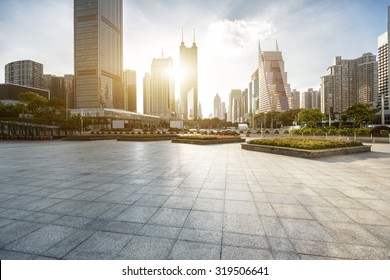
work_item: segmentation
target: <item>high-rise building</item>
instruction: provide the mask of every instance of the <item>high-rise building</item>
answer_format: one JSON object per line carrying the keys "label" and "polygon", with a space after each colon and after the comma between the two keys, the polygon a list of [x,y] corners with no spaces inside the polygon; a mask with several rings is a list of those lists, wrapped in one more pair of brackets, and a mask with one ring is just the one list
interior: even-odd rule
{"label": "high-rise building", "polygon": [[261,51],[259,42],[259,64],[258,68],[259,88],[259,107],[258,112],[281,111],[289,109],[288,98],[287,98],[290,93],[290,86],[287,82],[287,73],[284,69],[284,62],[282,53],[279,49],[276,41],[276,51]]}
{"label": "high-rise building", "polygon": [[227,103],[223,102],[221,104],[221,120],[227,120],[226,104]]}
{"label": "high-rise building", "polygon": [[382,97],[383,95],[384,107],[385,111],[390,109],[389,102],[389,98],[384,96],[389,96],[390,83],[389,74],[390,70],[389,53],[389,35],[390,27],[389,31],[385,33],[378,37],[378,100],[377,98],[378,103],[378,107],[381,108],[382,104]]}
{"label": "high-rise building", "polygon": [[20,85],[37,88],[43,88],[43,64],[30,60],[20,60],[22,61],[17,61],[9,63],[5,65],[5,83]]}
{"label": "high-rise building", "polygon": [[200,102],[199,101],[198,110],[198,119],[201,119],[199,120],[203,119],[202,107]]}
{"label": "high-rise building", "polygon": [[321,111],[326,114],[343,113],[351,106],[357,103],[370,103],[377,100],[377,70],[378,64],[376,60],[376,56],[371,53],[364,53],[361,57],[354,59],[343,59],[339,56],[335,57],[333,64],[327,70],[327,75],[322,77],[321,78]]}
{"label": "high-rise building", "polygon": [[314,88],[309,88],[309,89],[301,94],[301,108],[306,109],[321,109],[320,101],[321,101],[320,91],[316,91],[312,89]]}
{"label": "high-rise building", "polygon": [[50,99],[57,98],[61,100],[65,103],[67,108],[72,109],[74,108],[74,76],[72,75],[57,76],[48,74],[44,74],[43,77],[43,88],[49,90],[50,94]]}
{"label": "high-rise building", "polygon": [[166,58],[160,58],[158,59],[154,58],[151,66],[150,85],[150,93],[151,97],[150,110],[150,114],[159,116],[164,119],[169,119],[175,117],[175,85],[173,69],[173,61],[171,57]]}
{"label": "high-rise building", "polygon": [[289,108],[292,109],[297,109],[301,108],[301,96],[300,91],[298,91],[295,89],[293,89],[290,96],[289,103]]}
{"label": "high-rise building", "polygon": [[[193,111],[193,120],[198,118],[197,108],[198,110],[198,74],[197,51],[197,47],[195,41],[195,33],[193,43],[191,47],[186,47],[183,40],[183,33],[182,35],[182,41],[180,47],[180,94],[181,110],[183,114],[184,119],[189,119],[188,112]],[[194,93],[193,100],[189,101],[188,98],[191,89]],[[192,104],[192,108],[189,108],[189,104]]]}
{"label": "high-rise building", "polygon": [[151,80],[150,73],[145,73],[143,80],[143,113],[146,114],[150,114],[151,110]]}
{"label": "high-rise building", "polygon": [[240,89],[232,89],[229,95],[228,119],[229,122],[230,120],[232,123],[241,122],[242,120],[243,115],[242,108],[242,93]]}
{"label": "high-rise building", "polygon": [[217,93],[214,99],[214,115],[213,113],[214,118],[217,118],[222,119],[221,100],[220,96]]}
{"label": "high-rise building", "polygon": [[124,109],[124,100],[122,78],[123,64],[122,60],[123,54],[123,18],[123,0],[74,0],[74,63],[76,106],[78,108],[111,108]]}
{"label": "high-rise building", "polygon": [[74,75],[67,74],[65,75],[64,76],[64,86],[66,94],[66,101],[67,107],[71,109],[75,108],[75,101],[74,82]]}
{"label": "high-rise building", "polygon": [[136,75],[136,71],[126,69],[126,70],[123,71],[123,75],[124,95],[124,109],[129,110],[127,111],[137,112],[137,98]]}

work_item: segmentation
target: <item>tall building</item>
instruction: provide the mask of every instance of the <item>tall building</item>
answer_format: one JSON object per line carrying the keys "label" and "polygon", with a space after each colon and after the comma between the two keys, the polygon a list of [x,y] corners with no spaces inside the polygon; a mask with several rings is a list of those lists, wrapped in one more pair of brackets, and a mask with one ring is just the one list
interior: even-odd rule
{"label": "tall building", "polygon": [[214,115],[213,113],[214,118],[217,118],[222,119],[221,100],[220,96],[217,93],[214,99]]}
{"label": "tall building", "polygon": [[[390,94],[390,83],[389,74],[390,70],[389,53],[389,49],[388,45],[389,41],[389,36],[390,26],[389,31],[385,33],[378,37],[378,100],[377,98],[378,103],[378,107],[381,108],[382,101],[382,97],[389,96]],[[384,102],[384,110],[390,110],[389,103],[389,98],[383,98]]]}
{"label": "tall building", "polygon": [[153,59],[151,67],[150,84],[150,93],[151,97],[150,110],[150,114],[154,115],[159,116],[164,119],[169,119],[175,116],[175,85],[173,69],[173,61],[171,57],[166,58]]}
{"label": "tall building", "polygon": [[242,93],[240,89],[232,89],[229,95],[229,103],[227,120],[232,122],[233,123],[241,122],[242,120],[243,115],[242,108]]}
{"label": "tall building", "polygon": [[57,76],[48,74],[44,74],[43,77],[43,88],[49,90],[50,94],[50,99],[57,98],[61,100],[65,103],[67,108],[72,109],[74,108],[74,76],[72,75]]}
{"label": "tall building", "polygon": [[226,104],[227,103],[223,102],[221,104],[221,120],[227,120],[227,117]]}
{"label": "tall building", "polygon": [[290,96],[289,104],[289,108],[292,109],[297,109],[301,108],[301,96],[300,91],[298,91],[295,89],[293,89]]}
{"label": "tall building", "polygon": [[124,70],[123,73],[124,96],[124,109],[129,110],[127,111],[137,112],[137,98],[136,75],[136,71],[130,70]]}
{"label": "tall building", "polygon": [[314,88],[309,88],[309,89],[301,94],[301,108],[306,109],[321,109],[321,100],[320,91],[316,91],[312,89]]}
{"label": "tall building", "polygon": [[[184,119],[189,119],[188,112],[193,111],[193,120],[198,118],[197,108],[198,110],[198,74],[197,51],[197,47],[195,41],[195,33],[193,43],[191,47],[186,47],[183,40],[183,33],[182,35],[182,41],[180,47],[180,94],[181,110],[183,114]],[[189,101],[188,98],[191,89],[194,93],[193,100]],[[192,104],[192,108],[189,108],[189,104]]]}
{"label": "tall building", "polygon": [[9,63],[5,65],[5,83],[20,85],[37,88],[43,88],[43,64],[30,60],[20,60],[22,61],[17,61]]}
{"label": "tall building", "polygon": [[71,109],[75,108],[75,101],[74,82],[74,75],[67,74],[65,75],[64,76],[64,86],[66,94],[66,101],[67,107]]}
{"label": "tall building", "polygon": [[151,80],[150,73],[145,73],[143,80],[143,113],[146,114],[150,114],[151,112]]}
{"label": "tall building", "polygon": [[122,79],[123,35],[122,20],[123,8],[123,4],[122,0],[74,0],[74,64],[76,104],[76,108],[111,108],[124,109],[124,100]]}
{"label": "tall building", "polygon": [[327,70],[327,75],[322,77],[321,78],[321,111],[326,114],[342,113],[346,111],[347,108],[357,103],[370,103],[377,100],[377,72],[378,64],[376,60],[376,56],[371,53],[364,53],[361,57],[354,59],[343,59],[339,56],[335,57],[333,64]]}
{"label": "tall building", "polygon": [[284,69],[284,62],[282,53],[279,49],[276,41],[276,51],[261,51],[259,42],[259,64],[258,68],[259,86],[259,107],[258,112],[281,111],[289,109],[288,99],[287,97],[290,93],[290,86],[287,82],[287,74]]}

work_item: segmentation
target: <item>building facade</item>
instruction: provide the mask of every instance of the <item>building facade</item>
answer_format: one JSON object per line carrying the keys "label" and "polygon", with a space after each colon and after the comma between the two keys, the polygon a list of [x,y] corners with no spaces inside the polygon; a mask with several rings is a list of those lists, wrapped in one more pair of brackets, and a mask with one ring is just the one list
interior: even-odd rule
{"label": "building facade", "polygon": [[145,73],[143,80],[143,113],[146,114],[150,114],[151,110],[151,87],[150,89],[151,84],[150,77],[150,73]]}
{"label": "building facade", "polygon": [[239,89],[232,89],[229,95],[229,101],[228,114],[227,121],[232,121],[230,122],[235,123],[242,122],[243,120],[243,116],[244,114],[242,108],[243,108],[242,104],[243,100],[242,95],[242,91]]}
{"label": "building facade", "polygon": [[289,109],[288,96],[290,93],[290,86],[287,82],[287,73],[284,69],[284,62],[282,54],[278,47],[276,42],[276,51],[261,51],[260,44],[259,45],[259,64],[258,69],[259,91],[259,107],[257,111],[259,113],[263,112],[265,113],[271,111],[283,111]]}
{"label": "building facade", "polygon": [[17,61],[9,63],[5,65],[5,83],[10,84],[14,84],[19,85],[36,88],[43,88],[43,64],[30,60],[20,60],[22,61]]}
{"label": "building facade", "polygon": [[50,94],[50,99],[57,98],[61,100],[65,103],[66,107],[72,109],[75,107],[74,100],[75,100],[74,95],[74,76],[69,74],[62,76],[58,76],[47,74],[43,75],[43,88],[49,90]]}
{"label": "building facade", "polygon": [[328,67],[326,76],[321,77],[321,111],[326,114],[343,113],[351,106],[357,103],[371,103],[377,100],[378,91],[377,74],[378,64],[376,60],[376,56],[371,53],[366,53],[356,59],[343,59],[339,56],[335,57],[332,65]]}
{"label": "building facade", "polygon": [[171,57],[165,58],[153,59],[151,67],[150,84],[150,113],[148,114],[159,116],[164,119],[169,119],[175,117],[175,85],[173,69],[173,61]]}
{"label": "building facade", "polygon": [[137,96],[136,75],[136,71],[130,70],[124,70],[123,73],[124,96],[124,109],[127,110],[134,112],[137,112]]}
{"label": "building facade", "polygon": [[[389,96],[390,81],[389,76],[390,63],[389,60],[389,49],[388,45],[389,39],[389,32],[387,32],[378,37],[378,98],[377,100],[378,104],[379,109],[383,106],[381,104],[382,102],[382,96]],[[389,111],[389,98],[383,98],[384,102],[384,109]]]}
{"label": "building facade", "polygon": [[214,99],[214,115],[213,113],[214,118],[217,118],[222,119],[222,108],[221,99],[219,95],[217,93]]}
{"label": "building facade", "polygon": [[124,109],[124,100],[122,78],[123,64],[122,60],[123,44],[123,5],[122,0],[74,0],[74,64],[76,104],[76,108],[111,108]]}
{"label": "building facade", "polygon": [[320,91],[313,90],[313,88],[309,88],[309,89],[301,94],[301,104],[300,108],[305,109],[321,109],[321,98]]}
{"label": "building facade", "polygon": [[295,89],[293,89],[290,96],[289,101],[289,105],[290,109],[300,109],[301,107],[301,93]]}
{"label": "building facade", "polygon": [[[184,119],[189,119],[188,112],[192,111],[193,113],[192,119],[198,119],[198,73],[197,50],[197,46],[195,42],[195,37],[191,47],[186,47],[183,40],[183,35],[182,40],[180,47],[180,94],[181,110],[183,114]],[[193,100],[189,101],[188,98],[189,94],[192,89],[194,93]],[[189,108],[189,104],[193,104],[191,108]]]}
{"label": "building facade", "polygon": [[13,84],[0,84],[0,101],[5,104],[15,104],[19,102],[19,95],[22,93],[28,92],[32,92],[49,99],[49,91],[44,89],[36,88]]}

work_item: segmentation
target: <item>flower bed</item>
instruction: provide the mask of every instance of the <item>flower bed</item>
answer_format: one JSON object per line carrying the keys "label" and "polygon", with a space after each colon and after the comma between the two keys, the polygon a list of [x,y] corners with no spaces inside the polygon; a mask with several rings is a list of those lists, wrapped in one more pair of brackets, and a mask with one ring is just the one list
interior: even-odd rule
{"label": "flower bed", "polygon": [[351,154],[371,151],[371,146],[363,145],[362,143],[354,141],[328,140],[306,139],[300,139],[282,138],[276,139],[272,138],[270,139],[258,139],[252,140],[245,144],[241,145],[242,149],[261,152],[272,153],[291,156],[307,158],[316,158],[329,156]]}
{"label": "flower bed", "polygon": [[177,135],[175,134],[127,134],[123,135],[119,134],[115,135],[116,134],[89,134],[85,135],[76,135],[67,137],[62,140],[75,141],[86,141],[107,140],[130,141],[151,141],[170,140],[177,137]]}
{"label": "flower bed", "polygon": [[330,140],[312,139],[282,138],[272,138],[268,139],[255,139],[248,142],[250,144],[262,145],[273,146],[285,147],[310,150],[329,149],[334,148],[351,147],[360,146],[364,145],[360,142],[354,141]]}

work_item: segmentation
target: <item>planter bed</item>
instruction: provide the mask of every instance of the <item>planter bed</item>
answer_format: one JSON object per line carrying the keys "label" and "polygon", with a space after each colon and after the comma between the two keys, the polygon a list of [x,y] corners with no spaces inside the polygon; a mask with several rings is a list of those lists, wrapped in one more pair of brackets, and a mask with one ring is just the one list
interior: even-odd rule
{"label": "planter bed", "polygon": [[271,146],[254,144],[241,144],[241,148],[247,150],[261,152],[277,154],[297,157],[306,158],[315,158],[326,157],[330,156],[352,154],[356,153],[371,152],[371,146],[367,145],[351,147],[333,148],[327,149],[311,150],[292,148],[275,146]]}
{"label": "planter bed", "polygon": [[171,140],[177,137],[176,135],[171,135],[173,136],[155,137],[127,137],[129,136],[124,137],[120,137],[116,140],[119,141],[164,141]]}
{"label": "planter bed", "polygon": [[245,139],[237,138],[232,138],[222,139],[224,138],[218,139],[209,139],[211,140],[205,139],[185,139],[175,138],[177,139],[172,139],[172,143],[183,143],[187,144],[206,145],[219,144],[236,143],[240,143],[245,142]]}
{"label": "planter bed", "polygon": [[105,137],[99,136],[82,136],[78,135],[80,136],[69,136],[62,139],[62,140],[67,141],[89,141],[106,140],[114,140],[118,138],[114,136],[103,136]]}

